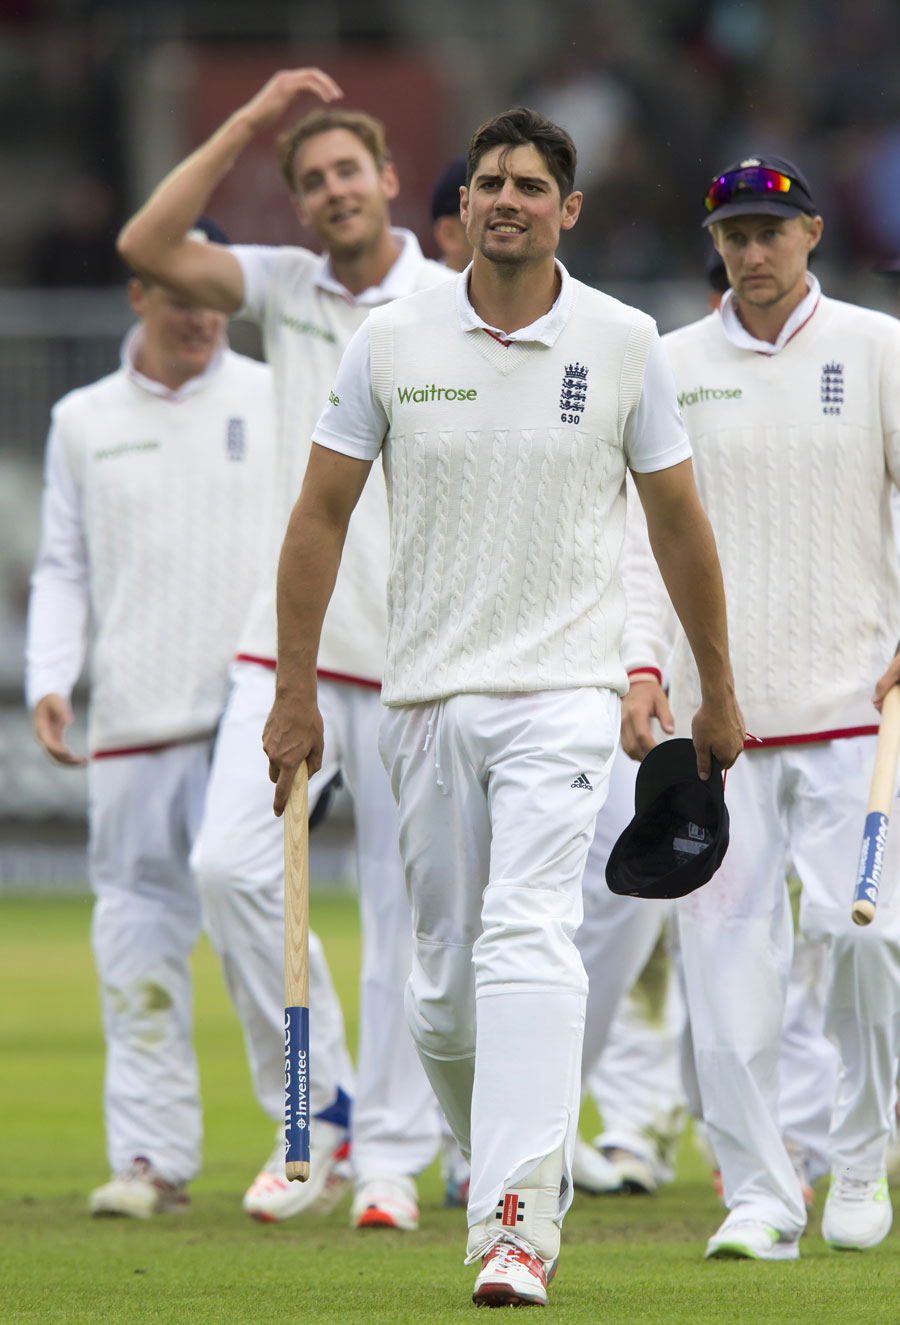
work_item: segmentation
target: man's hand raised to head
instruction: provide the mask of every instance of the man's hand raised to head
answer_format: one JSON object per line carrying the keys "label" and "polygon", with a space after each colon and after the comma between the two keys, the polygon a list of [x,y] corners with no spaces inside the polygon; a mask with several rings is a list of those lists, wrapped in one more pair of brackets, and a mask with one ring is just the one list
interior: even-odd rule
{"label": "man's hand raised to head", "polygon": [[322,718],[315,703],[304,705],[276,693],[276,698],[265,725],[262,741],[264,749],[269,759],[269,777],[276,785],[273,806],[276,817],[284,812],[298,767],[305,759],[310,778],[321,766],[324,743]]}
{"label": "man's hand raised to head", "polygon": [[344,95],[333,79],[317,68],[304,68],[276,73],[255,96],[231,115],[206,142],[169,173],[119,235],[117,247],[122,259],[136,271],[176,290],[191,301],[230,314],[240,308],[245,296],[243,273],[238,259],[223,245],[196,242],[188,235],[197,217],[204,212],[215,189],[257,133],[275,124],[296,98],[308,92],[329,103]]}
{"label": "man's hand raised to head", "polygon": [[271,77],[259,92],[239,112],[247,121],[256,133],[274,125],[297,98],[304,93],[311,93],[327,103],[343,98],[342,88],[327,74],[316,67],[280,71]]}

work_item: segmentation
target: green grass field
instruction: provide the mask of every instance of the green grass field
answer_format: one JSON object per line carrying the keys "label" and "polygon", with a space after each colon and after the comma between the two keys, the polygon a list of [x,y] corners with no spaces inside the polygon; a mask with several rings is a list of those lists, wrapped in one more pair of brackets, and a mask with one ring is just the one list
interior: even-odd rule
{"label": "green grass field", "polygon": [[[265,1227],[249,1221],[240,1210],[240,1195],[271,1145],[271,1128],[252,1098],[240,1034],[209,946],[203,943],[196,956],[196,1025],[206,1113],[205,1168],[194,1186],[192,1212],[148,1222],[89,1219],[85,1195],[107,1176],[100,1113],[102,1046],[88,935],[90,908],[85,900],[0,899],[0,1322],[286,1322],[316,1325],[344,1322],[441,1322],[473,1318],[469,1295],[475,1270],[462,1265],[465,1235],[462,1212],[444,1210],[436,1167],[421,1179],[422,1227],[417,1235],[349,1230],[348,1201],[332,1215]],[[686,1143],[677,1182],[658,1197],[578,1198],[566,1221],[560,1270],[551,1292],[550,1312],[561,1322],[900,1322],[900,1232],[866,1255],[833,1254],[821,1242],[815,1213],[798,1263],[702,1262],[703,1244],[722,1217],[707,1174]],[[313,900],[313,923],[324,940],[344,1002],[349,1034],[355,1038],[356,909],[352,899]],[[585,1135],[592,1135],[596,1117],[583,1119]]]}

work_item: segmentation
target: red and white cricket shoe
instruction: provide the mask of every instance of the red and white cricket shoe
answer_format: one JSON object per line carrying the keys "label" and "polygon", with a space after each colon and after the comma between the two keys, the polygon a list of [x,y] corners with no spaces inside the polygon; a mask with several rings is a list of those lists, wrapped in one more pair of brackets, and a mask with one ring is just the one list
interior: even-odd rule
{"label": "red and white cricket shoe", "polygon": [[289,1181],[285,1174],[284,1134],[282,1128],[278,1131],[275,1148],[266,1163],[245,1194],[242,1203],[244,1211],[251,1217],[262,1222],[279,1222],[301,1214],[328,1214],[335,1208],[352,1183],[349,1160],[350,1146],[346,1129],[314,1117],[310,1122],[310,1173],[307,1182]]}
{"label": "red and white cricket shoe", "polygon": [[372,1228],[392,1228],[404,1231],[416,1231],[419,1223],[419,1214],[416,1185],[410,1177],[399,1175],[386,1175],[369,1178],[358,1184],[351,1209],[351,1225],[359,1229]]}
{"label": "red and white cricket shoe", "polygon": [[482,1266],[475,1282],[472,1299],[476,1306],[498,1307],[535,1305],[547,1306],[547,1286],[555,1274],[557,1261],[546,1264],[527,1240],[508,1232],[492,1233],[492,1241],[484,1250],[467,1258],[468,1264],[481,1254]]}

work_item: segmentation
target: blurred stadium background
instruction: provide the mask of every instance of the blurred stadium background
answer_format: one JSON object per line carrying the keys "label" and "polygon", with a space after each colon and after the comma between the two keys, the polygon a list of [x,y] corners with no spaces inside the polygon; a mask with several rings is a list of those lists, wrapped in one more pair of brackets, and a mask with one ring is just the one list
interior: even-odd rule
{"label": "blurred stadium background", "polygon": [[[0,155],[5,181],[0,244],[0,890],[84,887],[85,775],[51,767],[34,745],[22,699],[24,626],[29,574],[37,543],[43,445],[50,406],[64,392],[114,369],[129,316],[113,244],[117,228],[163,175],[278,67],[319,63],[345,87],[347,104],[366,108],[384,119],[403,186],[394,219],[413,228],[432,255],[428,201],[434,177],[485,117],[519,100],[535,106],[568,127],[578,145],[586,210],[561,255],[574,274],[652,312],[664,330],[702,314],[706,306],[699,201],[712,171],[751,150],[771,150],[796,160],[808,174],[827,223],[817,268],[830,293],[894,312],[900,309],[896,282],[873,275],[873,267],[900,254],[900,5],[894,0],[521,0],[199,0],[0,0]],[[296,228],[268,141],[263,138],[246,153],[208,209],[237,242],[296,242]],[[317,838],[314,875],[353,884],[346,803]],[[235,347],[256,352],[249,329],[233,326]]]}

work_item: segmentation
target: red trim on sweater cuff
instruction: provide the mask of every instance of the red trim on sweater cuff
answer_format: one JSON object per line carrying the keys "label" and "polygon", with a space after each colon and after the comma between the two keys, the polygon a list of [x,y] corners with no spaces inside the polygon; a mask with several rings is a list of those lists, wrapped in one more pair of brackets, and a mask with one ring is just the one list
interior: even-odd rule
{"label": "red trim on sweater cuff", "polygon": [[867,735],[878,735],[878,725],[867,725],[853,728],[828,730],[821,732],[762,738],[748,738],[744,743],[744,749],[750,750],[770,747],[824,742],[839,739],[844,739]]}
{"label": "red trim on sweater cuff", "polygon": [[643,679],[653,676],[659,684],[662,684],[662,674],[660,670],[652,665],[630,669],[627,674],[630,682],[635,677]]}

